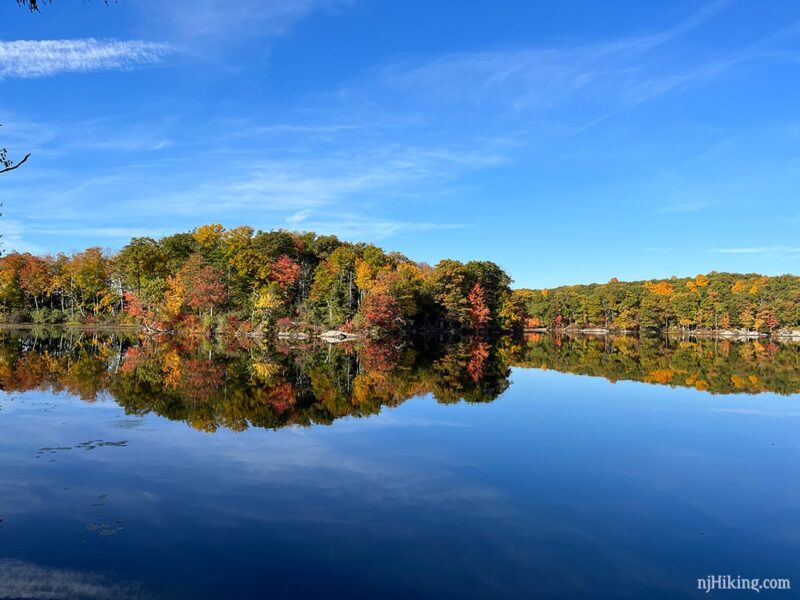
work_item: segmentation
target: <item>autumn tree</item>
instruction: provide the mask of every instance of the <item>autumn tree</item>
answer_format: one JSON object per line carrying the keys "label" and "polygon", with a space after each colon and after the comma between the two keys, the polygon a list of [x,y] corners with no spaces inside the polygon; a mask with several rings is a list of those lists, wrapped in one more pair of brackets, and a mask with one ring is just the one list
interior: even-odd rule
{"label": "autumn tree", "polygon": [[173,288],[173,295],[181,295],[186,306],[202,313],[207,311],[212,317],[214,309],[225,301],[225,287],[223,281],[224,274],[218,268],[210,265],[199,253],[191,256],[181,268],[174,280]]}
{"label": "autumn tree", "polygon": [[491,321],[490,311],[486,303],[486,295],[484,290],[480,283],[475,283],[469,293],[467,297],[469,304],[469,322],[473,330],[481,330]]}
{"label": "autumn tree", "polygon": [[299,278],[301,269],[300,264],[285,254],[279,257],[272,266],[272,278],[280,287],[285,292],[292,288],[297,282]]}
{"label": "autumn tree", "polygon": [[118,252],[114,261],[117,271],[123,279],[125,289],[134,291],[140,296],[157,281],[164,279],[168,272],[167,260],[160,244],[150,237],[135,237]]}
{"label": "autumn tree", "polygon": [[452,326],[460,326],[468,322],[470,307],[468,297],[470,286],[470,280],[469,275],[461,262],[447,259],[441,261],[435,266],[431,276],[432,285],[434,297],[443,314],[443,323],[447,322]]}
{"label": "autumn tree", "polygon": [[95,315],[102,312],[107,312],[118,302],[119,298],[111,288],[110,279],[112,260],[98,247],[94,247],[81,252],[74,253],[65,261],[61,275],[63,282],[63,292],[69,300],[71,309],[76,309],[85,317],[89,311]]}
{"label": "autumn tree", "polygon": [[452,260],[443,260],[438,263],[431,273],[431,280],[434,298],[444,312],[444,320],[452,326],[459,327],[474,327],[472,308],[470,297],[475,285],[479,284],[482,296],[482,308],[488,309],[486,316],[493,320],[510,291],[510,278],[496,264],[489,261],[472,261],[465,264]]}
{"label": "autumn tree", "polygon": [[352,318],[357,307],[358,295],[355,283],[355,270],[356,254],[352,249],[345,246],[340,246],[333,251],[319,267],[316,272],[311,292],[311,299],[323,306],[323,310],[328,324],[334,326],[339,325]]}
{"label": "autumn tree", "polygon": [[403,323],[402,314],[398,301],[393,297],[387,294],[378,294],[369,294],[364,301],[360,311],[363,316],[366,327],[371,328],[376,328],[380,333],[395,332],[400,329]]}
{"label": "autumn tree", "polygon": [[19,271],[19,283],[23,293],[33,300],[35,310],[39,309],[49,288],[51,275],[50,262],[47,257],[37,257],[29,254],[25,254]]}

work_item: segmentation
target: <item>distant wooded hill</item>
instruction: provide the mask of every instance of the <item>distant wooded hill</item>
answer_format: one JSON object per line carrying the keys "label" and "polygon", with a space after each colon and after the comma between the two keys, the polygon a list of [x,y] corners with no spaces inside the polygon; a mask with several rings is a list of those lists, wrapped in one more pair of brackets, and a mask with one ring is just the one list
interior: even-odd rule
{"label": "distant wooded hill", "polygon": [[632,282],[620,282],[614,279],[604,284],[576,285],[536,290],[522,289],[514,291],[514,297],[525,309],[527,327],[580,328],[600,327],[613,330],[726,330],[737,329],[767,333],[782,329],[800,329],[800,277],[788,275],[770,277],[756,274],[712,273],[706,275]]}

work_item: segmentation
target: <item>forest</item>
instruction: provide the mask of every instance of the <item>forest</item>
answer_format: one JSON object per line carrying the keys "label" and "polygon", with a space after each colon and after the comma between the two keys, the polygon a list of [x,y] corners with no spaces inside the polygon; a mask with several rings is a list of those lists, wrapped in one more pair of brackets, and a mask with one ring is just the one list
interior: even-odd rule
{"label": "forest", "polygon": [[14,252],[0,257],[0,319],[5,323],[131,325],[156,333],[183,331],[219,334],[252,335],[286,332],[308,335],[331,329],[377,337],[419,332],[482,333],[543,329],[570,330],[598,329],[623,332],[753,332],[778,335],[800,330],[800,276],[720,273],[656,280],[566,286],[549,289],[511,289],[511,279],[495,262],[442,260],[433,267],[366,243],[348,243],[333,236],[283,231],[258,231],[246,226],[229,229],[213,224],[158,239],[137,236],[116,253],[93,247],[80,252],[43,256]]}
{"label": "forest", "polygon": [[5,323],[136,325],[150,332],[186,331],[254,335],[279,331],[311,332],[334,328],[349,332],[361,332],[376,337],[423,330],[484,332],[515,329],[522,325],[522,313],[510,290],[511,278],[494,262],[443,260],[433,267],[365,243],[348,243],[331,236],[283,231],[258,231],[246,226],[229,229],[213,224],[158,239],[137,236],[115,254],[95,246],[79,252],[46,256],[12,252],[0,258],[0,309]]}
{"label": "forest", "polygon": [[706,275],[632,282],[621,282],[614,279],[605,284],[577,285],[535,290],[525,289],[515,290],[514,296],[525,312],[525,324],[528,329],[544,328],[558,330],[602,328],[612,331],[678,331],[684,333],[731,331],[769,333],[786,332],[800,329],[800,277],[791,275],[771,276],[712,272]]}

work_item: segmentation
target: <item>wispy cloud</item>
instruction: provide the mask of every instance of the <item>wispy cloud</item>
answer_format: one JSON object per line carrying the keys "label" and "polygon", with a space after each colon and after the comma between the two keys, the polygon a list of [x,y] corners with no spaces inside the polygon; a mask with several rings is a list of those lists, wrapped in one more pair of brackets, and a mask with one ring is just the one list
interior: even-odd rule
{"label": "wispy cloud", "polygon": [[137,66],[160,62],[173,49],[168,44],[144,41],[99,40],[92,38],[83,39],[0,41],[0,79],[12,77],[27,78],[43,77],[68,72],[80,72],[131,68]]}
{"label": "wispy cloud", "polygon": [[229,207],[260,205],[264,207],[282,209],[299,207],[318,206],[332,202],[342,197],[368,190],[379,189],[397,182],[401,175],[389,169],[369,168],[359,171],[344,171],[339,174],[327,172],[314,171],[313,167],[304,163],[295,165],[278,163],[256,168],[252,173],[237,181],[231,181],[223,186],[220,197]]}
{"label": "wispy cloud", "polygon": [[705,202],[686,202],[684,203],[679,203],[661,206],[657,210],[658,213],[663,214],[680,214],[697,212],[708,208],[709,204]]}
{"label": "wispy cloud", "polygon": [[[424,217],[388,216],[385,210],[400,198],[412,203],[450,202],[454,182],[462,172],[498,165],[505,160],[506,142],[486,139],[480,148],[456,144],[425,145],[377,144],[372,139],[352,138],[350,129],[345,139],[318,155],[316,148],[295,158],[287,158],[283,149],[259,145],[243,148],[207,148],[202,156],[181,157],[181,146],[170,147],[168,156],[150,154],[146,165],[130,165],[107,172],[103,177],[83,178],[61,167],[27,172],[12,181],[5,193],[14,211],[7,216],[22,218],[26,226],[15,232],[13,247],[28,250],[25,239],[59,238],[92,239],[93,243],[115,246],[132,236],[164,234],[213,220],[230,225],[244,221],[261,228],[283,227],[331,233],[354,239],[381,239],[397,235],[428,232],[470,226],[459,219]],[[106,199],[88,212],[81,208],[89,197]],[[35,191],[38,200],[35,212],[23,201]],[[120,213],[127,215],[124,226],[111,225]],[[46,223],[37,216],[47,214]]]}
{"label": "wispy cloud", "polygon": [[745,255],[780,255],[784,256],[791,255],[800,255],[800,247],[784,246],[773,246],[741,247],[719,248],[715,248],[711,250],[715,253]]}
{"label": "wispy cloud", "polygon": [[114,227],[92,226],[86,227],[60,228],[31,226],[24,230],[29,233],[51,235],[55,234],[83,238],[87,238],[93,240],[108,238],[126,241],[133,237],[140,237],[144,236],[155,237],[164,236],[175,232],[167,228],[160,228]]}
{"label": "wispy cloud", "polygon": [[140,0],[136,5],[146,17],[149,28],[155,24],[170,33],[188,41],[213,39],[229,41],[240,41],[250,36],[275,37],[286,34],[297,22],[318,10],[331,10],[351,3],[350,0],[272,0],[259,2],[255,5],[251,3],[238,3],[227,0],[194,0],[190,7],[182,3],[168,2],[161,0]]}
{"label": "wispy cloud", "polygon": [[468,225],[460,223],[442,223],[396,220],[367,217],[351,214],[327,214],[314,219],[308,218],[301,222],[289,223],[289,229],[312,231],[323,234],[334,234],[345,239],[359,240],[368,239],[383,239],[403,234],[420,233],[468,227]]}
{"label": "wispy cloud", "polygon": [[303,222],[307,220],[312,213],[311,209],[303,209],[293,214],[286,218],[286,223],[292,226],[296,226]]}
{"label": "wispy cloud", "polygon": [[40,254],[44,250],[38,246],[27,241],[24,237],[27,231],[26,225],[15,219],[3,218],[2,238],[0,238],[0,248],[4,251],[28,252],[34,254]]}
{"label": "wispy cloud", "polygon": [[319,141],[334,141],[343,134],[354,133],[364,129],[364,125],[352,124],[301,124],[283,123],[263,125],[249,125],[245,126],[241,123],[231,122],[229,130],[221,133],[220,139],[239,141],[239,140],[278,139],[291,140],[297,136],[301,136],[308,141],[314,140]]}
{"label": "wispy cloud", "polygon": [[733,66],[748,60],[781,57],[778,45],[796,36],[796,27],[787,28],[780,36],[774,34],[751,44],[718,57],[679,62],[662,52],[654,69],[654,52],[697,29],[724,9],[729,2],[721,1],[711,3],[672,28],[646,35],[573,46],[558,45],[528,48],[455,53],[427,60],[405,59],[386,66],[378,74],[381,83],[388,88],[431,100],[484,109],[501,106],[515,111],[530,110],[550,111],[568,105],[588,110],[600,115],[609,114],[621,108],[633,106],[691,84],[710,80]]}
{"label": "wispy cloud", "polygon": [[121,201],[135,214],[147,214],[192,216],[213,213],[219,218],[246,210],[255,213],[287,211],[286,222],[306,225],[311,210],[348,203],[351,210],[360,204],[375,207],[382,199],[412,196],[423,188],[427,197],[435,196],[438,186],[449,183],[463,171],[497,166],[505,160],[505,142],[484,141],[484,146],[478,149],[456,145],[408,145],[352,140],[351,148],[344,148],[340,145],[323,153],[295,159],[258,157],[267,153],[262,147],[229,152],[221,151],[208,157],[207,164],[213,164],[216,172],[199,175],[189,173],[174,184],[186,186],[172,193],[162,188],[149,198],[139,185],[136,197]]}

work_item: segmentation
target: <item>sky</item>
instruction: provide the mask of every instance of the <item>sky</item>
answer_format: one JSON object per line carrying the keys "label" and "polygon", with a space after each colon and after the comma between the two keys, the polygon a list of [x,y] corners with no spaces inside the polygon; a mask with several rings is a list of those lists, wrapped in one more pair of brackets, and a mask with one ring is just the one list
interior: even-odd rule
{"label": "sky", "polygon": [[232,3],[226,0],[119,0],[115,2],[54,0],[36,15],[2,0],[0,13],[0,142],[14,159],[31,152],[28,164],[0,177],[4,249],[54,254],[98,246],[117,250],[133,236],[159,237],[208,223],[331,233],[349,241],[366,241],[433,265],[443,258],[494,260],[523,288],[688,275],[711,271],[800,273],[800,3],[793,0],[729,0],[699,2],[464,0],[264,0]]}

